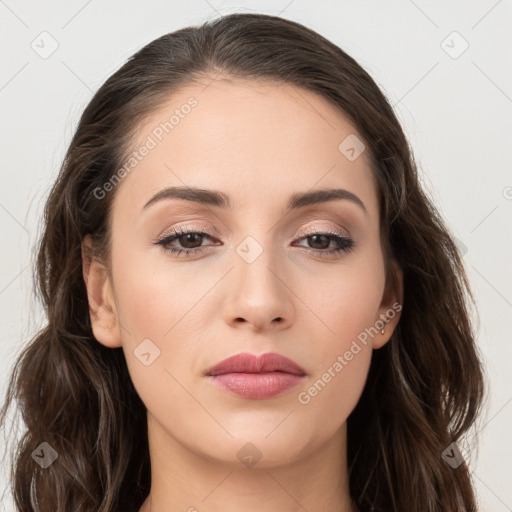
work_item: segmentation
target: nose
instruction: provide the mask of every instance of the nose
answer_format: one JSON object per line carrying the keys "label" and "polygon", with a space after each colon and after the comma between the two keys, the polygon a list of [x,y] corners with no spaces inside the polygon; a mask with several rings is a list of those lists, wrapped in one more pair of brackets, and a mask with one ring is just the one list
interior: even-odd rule
{"label": "nose", "polygon": [[249,329],[256,332],[287,329],[292,324],[295,311],[293,300],[292,284],[282,267],[278,268],[270,256],[270,251],[264,250],[256,260],[249,263],[236,255],[235,262],[235,267],[230,274],[229,282],[225,283],[226,297],[222,307],[223,320],[231,327]]}

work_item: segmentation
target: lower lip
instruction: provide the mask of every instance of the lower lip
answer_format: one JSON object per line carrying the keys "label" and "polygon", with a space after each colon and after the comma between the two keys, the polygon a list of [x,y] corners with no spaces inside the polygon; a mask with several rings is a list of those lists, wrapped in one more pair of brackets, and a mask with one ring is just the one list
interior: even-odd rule
{"label": "lower lip", "polygon": [[303,376],[282,372],[270,372],[266,373],[232,373],[213,376],[209,376],[213,383],[221,388],[244,398],[251,399],[265,399],[273,397],[300,384],[303,379]]}

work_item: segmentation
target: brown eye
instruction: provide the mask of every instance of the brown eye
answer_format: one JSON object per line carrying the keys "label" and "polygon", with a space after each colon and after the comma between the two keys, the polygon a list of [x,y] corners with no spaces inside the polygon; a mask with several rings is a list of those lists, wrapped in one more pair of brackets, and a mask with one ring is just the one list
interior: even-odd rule
{"label": "brown eye", "polygon": [[[350,251],[354,248],[354,241],[350,238],[335,231],[323,233],[313,233],[303,237],[298,240],[307,240],[307,246],[299,245],[299,247],[303,247],[313,253],[326,256],[335,254],[343,251],[348,253]],[[337,247],[329,248],[332,242],[336,243]]]}
{"label": "brown eye", "polygon": [[313,235],[308,237],[308,239],[313,242],[309,244],[311,248],[316,249],[328,249],[331,242],[331,241],[328,236],[321,234],[316,234],[318,235]]}
{"label": "brown eye", "polygon": [[205,250],[207,246],[202,243],[205,239],[214,240],[208,233],[201,231],[185,230],[181,228],[177,228],[154,243],[161,246],[164,250],[177,255],[184,253],[185,256],[191,254],[197,254]]}
{"label": "brown eye", "polygon": [[186,233],[188,234],[181,235],[176,238],[180,243],[183,248],[190,249],[194,249],[201,246],[202,244],[203,235],[199,233]]}

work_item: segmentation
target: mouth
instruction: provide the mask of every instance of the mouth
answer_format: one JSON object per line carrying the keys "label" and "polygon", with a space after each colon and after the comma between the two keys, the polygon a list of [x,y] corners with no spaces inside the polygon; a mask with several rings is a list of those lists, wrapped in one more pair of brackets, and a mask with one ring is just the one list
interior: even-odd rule
{"label": "mouth", "polygon": [[208,370],[205,376],[215,385],[221,389],[247,399],[267,399],[281,394],[299,385],[304,380],[306,373],[304,369],[290,359],[275,353],[267,353],[259,356],[248,353],[241,353],[222,361]]}

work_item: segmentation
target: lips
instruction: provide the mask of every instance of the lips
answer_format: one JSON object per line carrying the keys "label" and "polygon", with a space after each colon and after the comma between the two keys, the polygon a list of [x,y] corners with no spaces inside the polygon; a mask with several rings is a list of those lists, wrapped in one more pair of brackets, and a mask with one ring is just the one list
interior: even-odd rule
{"label": "lips", "polygon": [[258,373],[283,372],[295,375],[302,376],[306,374],[305,370],[289,358],[276,353],[266,353],[259,356],[248,353],[241,353],[226,359],[222,361],[208,370],[207,375],[214,376],[232,373],[245,373],[249,374]]}
{"label": "lips", "polygon": [[219,388],[246,399],[269,399],[301,384],[306,374],[305,370],[290,359],[275,353],[268,353],[258,356],[248,353],[242,353],[224,360],[208,370],[205,377]]}

